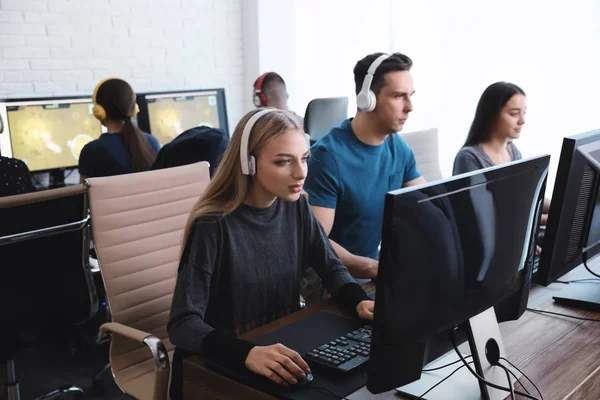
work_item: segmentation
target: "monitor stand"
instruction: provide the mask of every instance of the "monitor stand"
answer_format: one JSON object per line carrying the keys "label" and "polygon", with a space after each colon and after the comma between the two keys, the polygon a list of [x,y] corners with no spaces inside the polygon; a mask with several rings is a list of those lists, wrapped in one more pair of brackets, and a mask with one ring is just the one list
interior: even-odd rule
{"label": "monitor stand", "polygon": [[52,188],[57,188],[64,187],[65,185],[65,171],[61,169],[56,170],[50,171],[49,182],[49,187]]}
{"label": "monitor stand", "polygon": [[581,309],[589,310],[598,312],[600,309],[600,280],[594,281],[593,280],[586,282],[573,282],[552,297],[557,303]]}
{"label": "monitor stand", "polygon": [[[473,358],[466,361],[474,361],[471,367],[481,376],[488,381],[508,388],[508,382],[505,371],[499,367],[490,366],[485,354],[486,343],[491,339],[495,339],[499,347],[501,358],[506,356],[494,309],[493,307],[473,317],[466,323],[468,340]],[[467,368],[463,367],[448,379],[425,395],[425,399],[440,400],[468,400],[472,399],[503,400],[509,396],[509,392],[491,388],[486,385],[480,385],[478,379],[474,377]],[[446,377],[457,368],[463,365],[461,362],[437,371],[421,373],[421,379],[396,389],[399,392],[410,397],[420,397],[432,387]],[[424,369],[429,369],[448,364],[460,359],[454,350],[428,364]],[[519,378],[520,374],[505,362],[501,363],[506,366]],[[514,386],[516,379],[511,376],[511,380]]]}

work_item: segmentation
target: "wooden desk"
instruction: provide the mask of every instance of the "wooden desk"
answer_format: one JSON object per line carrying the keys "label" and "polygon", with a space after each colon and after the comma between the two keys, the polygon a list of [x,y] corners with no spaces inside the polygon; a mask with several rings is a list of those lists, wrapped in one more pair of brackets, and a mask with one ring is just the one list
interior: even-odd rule
{"label": "wooden desk", "polygon": [[[538,387],[546,400],[559,399],[577,400],[582,399],[591,400],[600,398],[600,322],[582,321],[556,316],[539,314],[526,311],[519,320],[500,324],[504,344],[509,360],[523,371]],[[230,399],[260,399],[271,400],[275,398],[206,369],[200,357],[190,357],[184,361],[184,386],[186,399],[205,399],[209,398]],[[558,312],[584,317],[600,319],[600,313],[589,312],[553,304],[552,295],[564,288],[564,284],[555,283],[547,287],[533,286],[529,299],[529,308]],[[306,317],[323,310],[342,315],[340,311],[330,299],[322,304],[308,307],[298,312],[259,328],[246,334],[241,338],[252,340]],[[373,396],[365,387],[346,397],[350,399],[402,399],[393,391]],[[591,276],[580,266],[562,278],[566,280],[587,278]],[[370,295],[374,295],[375,285],[370,283],[364,287]],[[532,386],[525,383],[532,395],[537,396]],[[599,257],[594,264],[600,266]]]}

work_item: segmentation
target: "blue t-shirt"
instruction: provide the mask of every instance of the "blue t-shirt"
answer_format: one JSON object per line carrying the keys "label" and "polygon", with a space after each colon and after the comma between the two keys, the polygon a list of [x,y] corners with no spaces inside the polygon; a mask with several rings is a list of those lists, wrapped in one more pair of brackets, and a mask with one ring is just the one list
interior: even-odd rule
{"label": "blue t-shirt", "polygon": [[419,177],[413,152],[399,135],[393,133],[379,146],[368,145],[360,141],[353,132],[351,124],[352,119],[348,119],[312,146],[308,174],[304,187],[309,195],[308,199],[311,205],[335,209],[335,218],[329,237],[353,254],[372,258],[378,256],[378,248],[381,238],[385,193],[401,188],[403,184]]}
{"label": "blue t-shirt", "polygon": [[[133,172],[131,161],[131,157],[124,143],[124,138],[122,133],[105,133],[95,140],[84,146],[80,154],[79,161],[79,173],[88,177],[99,177],[119,175]],[[160,149],[160,145],[156,138],[148,133],[144,133],[145,136],[153,150],[157,153]]]}

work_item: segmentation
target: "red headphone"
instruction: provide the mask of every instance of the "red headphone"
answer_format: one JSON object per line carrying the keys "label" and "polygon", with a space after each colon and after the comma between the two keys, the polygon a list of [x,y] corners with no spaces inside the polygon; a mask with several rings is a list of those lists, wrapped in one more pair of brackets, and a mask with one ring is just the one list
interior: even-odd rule
{"label": "red headphone", "polygon": [[256,107],[263,107],[267,106],[267,99],[264,93],[262,93],[262,86],[263,82],[266,77],[271,72],[266,72],[259,77],[256,82],[254,88],[253,102]]}

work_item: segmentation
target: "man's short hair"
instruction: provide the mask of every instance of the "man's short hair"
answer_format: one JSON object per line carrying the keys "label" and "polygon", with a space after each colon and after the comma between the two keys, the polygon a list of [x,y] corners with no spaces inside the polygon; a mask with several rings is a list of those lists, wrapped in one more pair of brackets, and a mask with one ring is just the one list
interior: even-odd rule
{"label": "man's short hair", "polygon": [[[278,74],[274,72],[269,72],[264,78],[262,83],[261,90],[264,92],[273,88],[276,84],[281,84],[285,85],[285,82],[282,77]],[[258,78],[254,83],[255,88],[258,82]]]}
{"label": "man's short hair", "polygon": [[[375,73],[370,88],[377,96],[384,85],[384,78],[385,74],[395,71],[410,71],[412,64],[412,60],[406,55],[397,52],[392,54],[380,64]],[[354,68],[355,90],[357,95],[361,91],[363,83],[369,68],[378,57],[384,54],[386,54],[381,52],[368,55],[356,63]]]}

